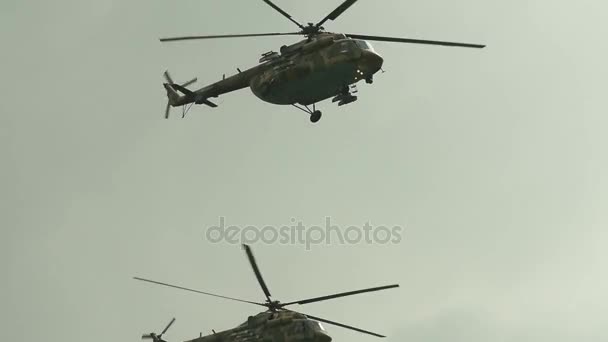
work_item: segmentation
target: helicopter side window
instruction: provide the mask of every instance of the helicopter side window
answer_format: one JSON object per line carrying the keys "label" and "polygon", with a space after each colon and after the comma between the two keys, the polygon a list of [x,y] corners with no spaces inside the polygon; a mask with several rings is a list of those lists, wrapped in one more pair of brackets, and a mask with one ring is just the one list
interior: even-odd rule
{"label": "helicopter side window", "polygon": [[362,40],[355,40],[356,43],[361,49],[366,50],[373,50],[372,46],[366,41]]}
{"label": "helicopter side window", "polygon": [[324,327],[318,322],[316,321],[310,321],[310,324],[313,330],[318,331],[325,331]]}
{"label": "helicopter side window", "polygon": [[340,42],[339,48],[340,46],[340,53],[348,53],[352,51],[352,43],[349,41],[345,41],[341,43]]}
{"label": "helicopter side window", "polygon": [[353,42],[349,40],[345,40],[345,41],[335,43],[331,50],[330,54],[331,56],[344,55],[348,55],[353,54],[355,49],[354,48]]}
{"label": "helicopter side window", "polygon": [[348,42],[344,42],[340,44],[340,53],[347,53],[349,49],[348,49],[349,47],[347,43]]}

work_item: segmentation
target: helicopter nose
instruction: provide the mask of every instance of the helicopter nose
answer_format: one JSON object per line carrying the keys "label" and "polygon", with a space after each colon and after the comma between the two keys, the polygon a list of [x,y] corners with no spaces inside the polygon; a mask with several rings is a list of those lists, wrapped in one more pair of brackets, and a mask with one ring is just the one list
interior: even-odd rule
{"label": "helicopter nose", "polygon": [[330,336],[323,332],[318,331],[315,333],[316,335],[315,341],[318,342],[331,342],[332,340],[332,338]]}
{"label": "helicopter nose", "polygon": [[375,52],[368,50],[361,51],[362,52],[360,69],[366,74],[370,75],[374,74],[380,70],[383,64],[383,58]]}

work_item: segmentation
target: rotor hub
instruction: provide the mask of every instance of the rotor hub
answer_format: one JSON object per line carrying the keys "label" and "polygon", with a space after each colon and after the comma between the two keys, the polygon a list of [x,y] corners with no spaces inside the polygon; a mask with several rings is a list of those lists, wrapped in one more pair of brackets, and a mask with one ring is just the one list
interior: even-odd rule
{"label": "rotor hub", "polygon": [[277,300],[273,300],[271,301],[267,301],[267,302],[266,306],[272,311],[274,311],[278,309],[280,309],[284,306],[280,303],[281,302]]}
{"label": "rotor hub", "polygon": [[318,34],[324,30],[324,28],[320,26],[318,26],[313,23],[308,23],[308,26],[303,27],[301,33],[301,34],[311,37]]}

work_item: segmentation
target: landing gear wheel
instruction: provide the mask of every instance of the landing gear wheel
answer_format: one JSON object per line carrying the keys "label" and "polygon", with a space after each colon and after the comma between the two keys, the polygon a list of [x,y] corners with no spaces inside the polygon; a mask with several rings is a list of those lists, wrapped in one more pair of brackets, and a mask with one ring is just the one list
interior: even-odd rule
{"label": "landing gear wheel", "polygon": [[312,105],[312,109],[309,108],[308,105],[301,105],[304,107],[302,107],[297,104],[292,104],[294,107],[306,113],[310,116],[310,120],[313,124],[314,123],[318,122],[320,119],[322,114],[321,111],[317,110],[316,109],[314,102]]}

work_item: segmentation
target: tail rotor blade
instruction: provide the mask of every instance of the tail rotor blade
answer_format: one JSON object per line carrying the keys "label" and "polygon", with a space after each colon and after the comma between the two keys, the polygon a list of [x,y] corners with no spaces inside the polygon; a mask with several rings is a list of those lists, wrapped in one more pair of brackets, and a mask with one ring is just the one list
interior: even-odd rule
{"label": "tail rotor blade", "polygon": [[142,339],[153,339],[153,336],[150,334],[144,334],[146,335],[142,335]]}
{"label": "tail rotor blade", "polygon": [[165,71],[164,74],[165,78],[169,84],[174,84],[174,83],[168,71]]}
{"label": "tail rotor blade", "polygon": [[160,335],[163,335],[170,327],[175,321],[175,319],[174,317],[162,332]]}
{"label": "tail rotor blade", "polygon": [[183,87],[186,87],[196,82],[197,80],[197,78],[195,78],[191,80],[180,85]]}
{"label": "tail rotor blade", "polygon": [[[168,70],[164,72],[164,76],[166,80],[169,84],[174,84],[173,80],[170,75],[168,71]],[[168,101],[167,104],[165,111],[165,119],[167,119],[169,118],[170,108],[170,101]]]}

